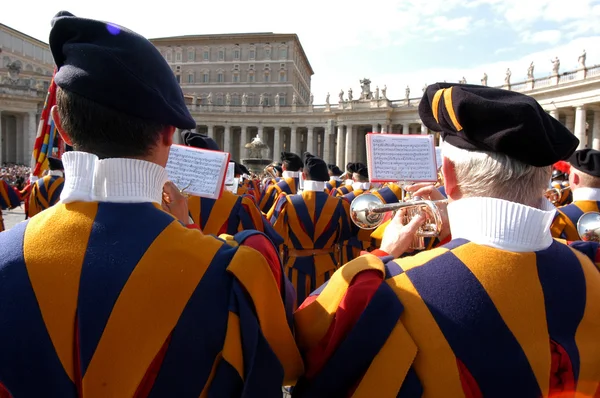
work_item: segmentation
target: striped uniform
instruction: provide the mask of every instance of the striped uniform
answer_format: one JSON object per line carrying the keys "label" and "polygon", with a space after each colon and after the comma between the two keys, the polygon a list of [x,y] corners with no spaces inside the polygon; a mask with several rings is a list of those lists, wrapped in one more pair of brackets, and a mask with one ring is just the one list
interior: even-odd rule
{"label": "striped uniform", "polygon": [[270,185],[266,188],[265,192],[260,201],[259,207],[262,212],[266,214],[268,213],[276,202],[277,199],[282,192],[288,195],[292,195],[297,193],[299,185],[299,178],[295,177],[286,177],[275,183]]}
{"label": "striped uniform", "polygon": [[232,235],[244,230],[257,230],[266,234],[273,242],[276,246],[280,245],[283,241],[259,210],[254,202],[247,195],[239,196],[228,191],[224,190],[221,197],[218,200],[193,196],[188,199],[188,206],[191,217],[196,224],[200,227],[204,234],[217,236],[223,234],[228,234]]}
{"label": "striped uniform", "polygon": [[21,205],[21,200],[19,196],[15,190],[5,181],[0,179],[0,232],[5,230],[2,214],[2,210],[7,210],[12,209],[17,207]]}
{"label": "striped uniform", "polygon": [[337,190],[338,188],[342,186],[343,182],[343,181],[332,178],[326,184],[326,192],[332,196],[336,196]]}
{"label": "striped uniform", "polygon": [[326,192],[305,191],[301,194],[293,195],[280,195],[271,215],[270,220],[274,228],[284,238],[284,261],[286,274],[296,289],[298,304],[302,303],[308,294],[329,279],[338,266],[338,257],[335,252],[338,244],[348,238],[350,230],[347,205],[341,200],[330,196]]}
{"label": "striped uniform", "polygon": [[296,386],[297,397],[353,396],[358,397],[574,397],[575,390],[582,397],[598,397],[600,391],[600,272],[590,257],[556,240],[546,249],[536,252],[516,253],[475,244],[463,239],[457,239],[442,247],[399,260],[365,255],[339,269],[327,284],[314,293],[295,314],[298,342],[305,359],[306,375]]}
{"label": "striped uniform", "polygon": [[59,202],[61,193],[64,185],[64,178],[59,176],[46,176],[40,179],[39,179],[33,184],[29,198],[29,202],[28,217],[32,217],[44,210],[54,205]]}
{"label": "striped uniform", "polygon": [[551,227],[552,236],[556,238],[565,239],[571,241],[579,240],[581,239],[577,231],[577,222],[582,215],[587,212],[600,212],[600,202],[589,200],[585,200],[583,201],[577,201],[557,209],[557,213]]}
{"label": "striped uniform", "polygon": [[247,233],[235,237],[242,247],[233,247],[220,240],[186,228],[154,203],[76,203],[60,204],[0,235],[0,320],[0,396],[7,391],[15,397],[238,397],[243,392],[249,396],[281,397],[281,386],[293,382],[304,369],[291,330],[291,305],[284,305],[285,277],[274,247],[259,232]]}

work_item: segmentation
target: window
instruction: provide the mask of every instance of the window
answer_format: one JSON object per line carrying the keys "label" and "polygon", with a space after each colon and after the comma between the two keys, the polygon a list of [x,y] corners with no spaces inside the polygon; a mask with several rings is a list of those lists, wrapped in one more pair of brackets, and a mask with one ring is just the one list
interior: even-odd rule
{"label": "window", "polygon": [[193,73],[189,73],[188,76],[188,83],[194,83],[194,75]]}
{"label": "window", "polygon": [[270,95],[266,94],[264,96],[264,106],[270,106],[270,101],[269,96]]}
{"label": "window", "polygon": [[178,52],[176,54],[176,62],[181,62],[182,60],[182,53]]}
{"label": "window", "polygon": [[237,106],[241,105],[240,104],[240,98],[239,94],[235,93],[232,96],[232,105]]}
{"label": "window", "polygon": [[286,80],[286,74],[283,70],[281,73],[280,71],[279,78],[279,82],[285,82]]}
{"label": "window", "polygon": [[218,93],[217,98],[216,104],[219,105],[223,105],[223,95]]}
{"label": "window", "polygon": [[217,82],[222,83],[224,80],[224,76],[222,72],[219,72],[217,75]]}
{"label": "window", "polygon": [[252,60],[256,59],[255,58],[255,49],[251,49],[249,52],[249,56],[248,58]]}
{"label": "window", "polygon": [[239,83],[239,73],[234,73],[232,78],[232,82],[235,83]]}
{"label": "window", "polygon": [[271,48],[265,48],[265,59],[270,60],[271,58]]}
{"label": "window", "polygon": [[287,49],[285,48],[281,48],[280,51],[280,59],[287,59]]}
{"label": "window", "polygon": [[267,71],[264,75],[264,82],[270,82],[270,75]]}
{"label": "window", "polygon": [[286,100],[285,95],[281,95],[280,93],[279,101],[279,105],[281,106],[285,106],[286,102]]}
{"label": "window", "polygon": [[224,50],[219,50],[218,55],[218,59],[219,61],[223,61],[224,59]]}
{"label": "window", "polygon": [[248,96],[247,105],[252,106],[255,104],[255,98],[253,93],[249,93]]}
{"label": "window", "polygon": [[176,79],[178,83],[181,83],[181,76],[180,75],[176,75]]}
{"label": "window", "polygon": [[248,75],[248,82],[250,83],[254,83],[255,81],[255,77],[254,73],[250,72]]}
{"label": "window", "polygon": [[204,50],[203,53],[203,60],[205,61],[209,61],[209,57],[210,53],[209,50]]}
{"label": "window", "polygon": [[209,81],[209,73],[210,72],[206,71],[203,73],[202,82],[205,83],[209,83],[210,79]]}
{"label": "window", "polygon": [[234,60],[239,60],[240,58],[240,51],[239,49],[235,49],[233,53]]}
{"label": "window", "polygon": [[191,62],[195,61],[195,51],[193,50],[188,50],[188,61]]}
{"label": "window", "polygon": [[173,61],[172,60],[172,54],[171,52],[167,52],[166,56],[166,60],[169,62]]}

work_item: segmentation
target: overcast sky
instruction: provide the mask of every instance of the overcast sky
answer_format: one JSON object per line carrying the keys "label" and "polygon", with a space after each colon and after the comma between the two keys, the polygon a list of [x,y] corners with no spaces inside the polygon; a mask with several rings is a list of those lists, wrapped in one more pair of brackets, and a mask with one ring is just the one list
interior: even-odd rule
{"label": "overcast sky", "polygon": [[[586,49],[588,66],[600,63],[600,0],[373,0],[366,2],[354,0],[331,0],[273,1],[269,0],[187,1],[168,2],[117,0],[92,1],[72,0],[47,1],[31,0],[25,4],[15,1],[4,2],[0,14],[0,22],[47,43],[51,18],[59,9],[67,10],[78,16],[104,20],[125,26],[149,38],[180,35],[254,32],[297,33],[315,73],[311,81],[316,104],[324,103],[327,92],[331,92],[331,102],[336,101],[340,90],[352,87],[356,98],[360,92],[360,78],[371,78],[372,87],[387,85],[389,99],[404,99],[406,85],[411,87],[411,97],[420,97],[422,86],[439,81],[456,82],[464,76],[468,83],[479,83],[484,72],[488,74],[490,85],[502,84],[506,69],[510,66],[513,82],[524,80],[531,61],[535,63],[535,77],[547,76],[552,69],[551,59],[558,55],[561,62],[561,72],[574,69],[579,55]],[[162,4],[155,8],[148,8],[151,3]]]}

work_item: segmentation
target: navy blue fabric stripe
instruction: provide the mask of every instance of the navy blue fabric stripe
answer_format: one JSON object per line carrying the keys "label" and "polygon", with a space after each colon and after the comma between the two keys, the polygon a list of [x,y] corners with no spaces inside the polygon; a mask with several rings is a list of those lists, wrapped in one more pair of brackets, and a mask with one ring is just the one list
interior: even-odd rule
{"label": "navy blue fabric stripe", "polygon": [[101,202],[98,206],[98,210],[93,224],[81,272],[77,314],[78,315],[81,373],[83,377],[91,360],[114,305],[133,270],[156,238],[174,219],[168,214],[147,203],[130,204]]}
{"label": "navy blue fabric stripe", "polygon": [[[320,217],[330,217],[327,228],[318,236],[314,242],[314,248],[325,248],[332,236],[341,234],[338,234],[340,221],[342,217],[342,213],[343,209],[341,200],[327,196],[326,195],[326,199],[338,202],[334,209],[333,214],[320,215]],[[336,243],[341,239],[338,235],[334,243]],[[319,221],[317,218],[317,224]]]}
{"label": "navy blue fabric stripe", "polygon": [[310,239],[314,241],[315,226],[312,217],[309,212],[303,197],[300,195],[290,195],[289,199],[294,208],[302,226],[304,227],[304,230]]}
{"label": "navy blue fabric stripe", "polygon": [[[28,275],[23,253],[24,234],[28,224],[26,220],[0,235],[0,381],[14,397],[47,397],[68,398],[77,396],[76,386],[71,382],[58,357],[45,325],[32,287]],[[51,266],[66,266],[66,264],[47,264]]]}
{"label": "navy blue fabric stripe", "polygon": [[48,181],[48,179],[44,178],[37,181],[35,182],[38,186],[38,195],[46,201],[48,201],[48,188],[46,185],[46,181]]}
{"label": "navy blue fabric stripe", "polygon": [[200,215],[199,226],[203,231],[211,215],[212,209],[215,203],[215,199],[207,198],[200,198]]}
{"label": "navy blue fabric stripe", "polygon": [[10,202],[8,206],[12,208],[20,206],[21,202],[21,201],[18,194],[11,188],[13,187],[8,186],[8,190],[7,191],[9,200]]}
{"label": "navy blue fabric stripe", "polygon": [[569,244],[569,246],[579,251],[584,254],[594,263],[596,263],[596,257],[600,249],[600,244],[596,242],[574,241]]}
{"label": "navy blue fabric stripe", "polygon": [[338,347],[319,373],[311,380],[301,379],[294,392],[298,397],[332,397],[347,396],[349,391],[363,375],[388,338],[403,312],[403,307],[393,290],[386,283],[382,283],[378,288],[364,311],[355,325]]}
{"label": "navy blue fabric stripe", "polygon": [[286,205],[287,201],[287,196],[280,196],[275,206],[275,208],[272,217],[271,215],[270,223],[274,225],[281,213],[281,212]]}
{"label": "navy blue fabric stripe", "polygon": [[[243,217],[248,215],[245,210],[241,204],[242,197],[238,196],[232,208],[230,209],[229,216],[227,219],[227,234],[231,235],[235,235],[238,231],[240,223],[243,225]],[[245,226],[242,227],[249,229],[256,229],[252,221],[248,222],[248,220],[246,220],[247,227]]]}
{"label": "navy blue fabric stripe", "polygon": [[280,398],[282,393],[281,388],[283,384],[284,372],[282,365],[265,338],[260,327],[254,307],[245,290],[238,281],[234,279],[232,289],[236,299],[239,310],[240,326],[242,333],[242,348],[244,364],[244,397],[269,397]]}
{"label": "navy blue fabric stripe", "polygon": [[483,287],[469,269],[451,252],[446,252],[423,265],[406,271],[407,275],[437,323],[457,358],[462,361],[476,381],[484,397],[504,397],[515,396],[515,386],[518,386],[519,397],[536,397],[542,394],[527,358],[521,346],[505,323],[494,304]]}
{"label": "navy blue fabric stripe", "polygon": [[572,223],[576,226],[579,219],[584,213],[582,210],[573,203],[559,209],[560,213],[561,212],[570,219]]}
{"label": "navy blue fabric stripe", "polygon": [[445,186],[441,186],[437,188],[440,193],[445,197],[447,197],[446,191],[445,190]]}
{"label": "navy blue fabric stripe", "polygon": [[52,196],[49,199],[49,205],[52,206],[54,205],[59,201],[61,192],[62,192],[64,185],[64,181],[65,180],[60,177],[55,177],[55,178],[51,183],[51,187],[55,185],[56,184],[58,185],[54,191]]}
{"label": "navy blue fabric stripe", "polygon": [[[244,387],[244,383],[237,371],[230,363],[225,360],[221,360],[217,366],[214,377],[212,381],[207,395],[209,398],[226,397],[238,397],[247,396],[243,394]],[[167,395],[163,397],[174,396],[172,391],[167,391]]]}
{"label": "navy blue fabric stripe", "polygon": [[215,359],[223,347],[230,307],[237,303],[231,303],[231,290],[233,278],[226,270],[237,249],[228,245],[224,244],[218,251],[211,261],[209,266],[183,311],[179,320],[172,333],[171,340],[149,398],[170,396],[177,397],[198,397],[203,389],[212,369]]}
{"label": "navy blue fabric stripe", "polygon": [[296,293],[296,299],[299,306],[311,292],[306,290],[306,283],[307,277],[311,281],[311,285],[314,285],[314,262],[306,260],[312,260],[312,258],[305,258],[299,257],[295,259],[293,267],[297,275],[297,283],[295,287]]}
{"label": "navy blue fabric stripe", "polygon": [[454,249],[468,243],[471,243],[467,240],[462,238],[457,238],[459,239],[453,239],[449,242],[442,246],[442,247],[447,249],[450,250]]}
{"label": "navy blue fabric stripe", "polygon": [[325,193],[326,192],[316,192],[315,195],[315,220],[318,220],[321,216],[325,205],[330,196]]}
{"label": "navy blue fabric stripe", "polygon": [[555,241],[548,249],[536,253],[538,274],[544,294],[547,321],[549,334],[551,339],[562,346],[568,354],[572,365],[576,381],[579,375],[580,362],[579,353],[575,339],[577,329],[583,317],[586,305],[586,283],[581,264],[573,252],[567,246]]}
{"label": "navy blue fabric stripe", "polygon": [[399,200],[396,195],[392,189],[388,187],[385,187],[376,192],[382,197],[384,203],[388,204],[391,203],[395,203],[399,202]]}
{"label": "navy blue fabric stripe", "polygon": [[421,383],[412,365],[407,374],[399,392],[396,398],[417,398],[422,396],[424,391]]}
{"label": "navy blue fabric stripe", "polygon": [[387,279],[392,278],[401,274],[405,272],[404,271],[397,263],[393,261],[393,257],[390,256],[390,260],[386,262],[384,260],[385,264],[385,279]]}

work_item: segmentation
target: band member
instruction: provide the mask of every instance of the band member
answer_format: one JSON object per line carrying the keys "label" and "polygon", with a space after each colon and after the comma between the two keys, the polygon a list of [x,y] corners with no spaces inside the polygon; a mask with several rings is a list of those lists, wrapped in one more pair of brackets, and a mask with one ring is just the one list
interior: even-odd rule
{"label": "band member", "polygon": [[335,190],[340,187],[343,183],[341,176],[343,174],[341,170],[338,166],[333,164],[329,164],[328,167],[330,179],[326,184],[326,191],[331,194],[335,193]]}
{"label": "band member", "polygon": [[[420,119],[430,130],[442,132],[442,166],[449,203],[447,210],[453,240],[445,246],[402,259],[393,260],[406,250],[424,219],[420,214],[403,227],[398,214],[385,236],[380,258],[368,253],[338,269],[327,284],[310,296],[295,314],[299,343],[305,359],[306,373],[294,391],[297,397],[345,396],[364,397],[428,396],[435,397],[515,397],[596,396],[600,391],[600,354],[597,337],[600,333],[600,273],[588,256],[552,238],[549,227],[556,209],[543,197],[554,161],[568,158],[579,144],[577,138],[530,97],[514,92],[488,87],[439,83],[427,87],[419,106]],[[431,200],[442,197],[433,185],[422,185],[413,193]]]}
{"label": "band member", "polygon": [[[20,206],[21,202],[20,198],[16,191],[5,181],[0,179],[0,232],[4,231],[5,227],[2,214],[2,210],[11,210],[15,208]],[[2,252],[0,246],[0,258]]]}
{"label": "band member", "polygon": [[[245,195],[237,195],[224,189],[219,199],[203,198],[196,196],[189,196],[188,203],[190,215],[195,224],[199,226],[204,234],[217,236],[223,234],[233,235],[244,230],[257,230],[266,234],[276,246],[280,245],[283,241],[259,210],[254,201]],[[185,145],[197,148],[220,151],[217,143],[212,138],[187,130],[181,133]]]}
{"label": "band member", "polygon": [[569,160],[570,164],[569,185],[573,194],[573,203],[559,208],[551,228],[553,237],[565,239],[569,241],[573,241],[582,239],[577,231],[577,224],[581,216],[587,212],[600,212],[600,151],[592,149],[583,149],[575,152]]}
{"label": "band member", "polygon": [[572,192],[569,185],[569,179],[570,165],[564,161],[560,161],[553,165],[552,179],[546,197],[557,207],[566,205],[572,202]]}
{"label": "band member", "polygon": [[346,173],[341,177],[345,179],[343,185],[338,188],[333,196],[342,196],[352,192],[353,188],[353,184],[356,182],[354,177],[360,169],[366,168],[367,166],[361,163],[348,163],[346,166]]}
{"label": "band member", "polygon": [[269,186],[261,199],[259,207],[263,213],[267,214],[271,209],[279,195],[283,192],[289,195],[297,194],[299,186],[299,177],[303,167],[302,159],[297,154],[282,151],[281,156],[283,174],[282,175],[282,179],[278,182]]}
{"label": "band member", "polygon": [[[57,68],[54,80],[58,87],[51,114],[59,133],[75,150],[64,154],[65,182],[60,203],[0,234],[0,396],[25,397],[117,397],[252,396],[281,397],[281,386],[292,384],[303,368],[283,302],[287,282],[275,248],[263,234],[254,231],[237,234],[230,243],[185,227],[189,215],[185,199],[167,178],[166,166],[175,129],[195,129],[196,122],[189,113],[180,87],[167,61],[151,42],[124,27],[60,12],[53,20],[48,42]],[[172,214],[161,210],[164,205]]]}
{"label": "band member", "polygon": [[304,157],[304,189],[302,194],[291,195],[281,194],[271,215],[270,220],[276,230],[284,239],[284,253],[285,273],[292,282],[296,290],[298,304],[302,303],[308,294],[329,279],[338,265],[336,250],[337,245],[348,238],[350,231],[347,205],[340,199],[329,196],[325,191],[325,185],[329,178],[327,164],[322,160],[308,153]]}
{"label": "band member", "polygon": [[62,162],[60,159],[49,157],[48,160],[49,170],[47,175],[37,180],[32,186],[31,194],[29,196],[28,216],[32,217],[44,210],[56,204],[60,199],[60,195],[63,189],[64,183],[64,167]]}

